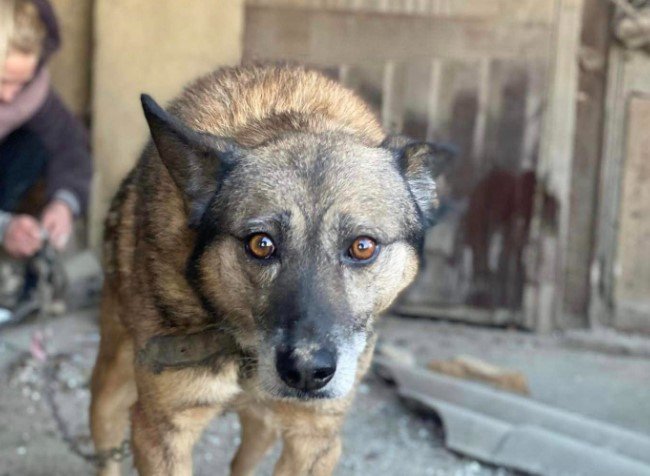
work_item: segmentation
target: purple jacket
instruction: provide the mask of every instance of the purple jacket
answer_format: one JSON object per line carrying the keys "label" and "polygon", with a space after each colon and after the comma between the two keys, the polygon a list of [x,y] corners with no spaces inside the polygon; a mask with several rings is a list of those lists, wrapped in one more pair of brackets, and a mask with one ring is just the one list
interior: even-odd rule
{"label": "purple jacket", "polygon": [[[87,131],[84,127],[63,104],[59,97],[51,88],[39,110],[20,127],[34,132],[40,139],[49,153],[49,158],[45,174],[46,192],[48,201],[55,197],[65,200],[76,214],[82,213],[87,209],[90,184],[92,175],[92,161],[90,157]],[[60,47],[60,36],[56,16],[48,0],[32,0],[38,9],[47,30],[47,34],[44,44],[43,53],[39,68],[43,67],[50,57]]]}

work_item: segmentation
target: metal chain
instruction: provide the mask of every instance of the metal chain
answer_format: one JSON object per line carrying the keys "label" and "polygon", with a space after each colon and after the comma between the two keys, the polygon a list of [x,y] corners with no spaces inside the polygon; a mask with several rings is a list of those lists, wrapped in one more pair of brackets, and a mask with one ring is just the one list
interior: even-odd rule
{"label": "metal chain", "polygon": [[[131,456],[130,439],[124,439],[118,446],[97,452],[89,452],[82,449],[77,439],[71,433],[61,414],[60,409],[55,397],[57,381],[57,365],[66,360],[71,360],[68,353],[60,353],[47,356],[47,360],[42,369],[44,383],[43,390],[44,398],[55,424],[60,437],[66,444],[72,453],[99,468],[103,468],[108,461],[121,462]],[[67,283],[57,254],[46,239],[46,244],[29,265],[38,276],[36,293],[38,305],[33,308],[38,309],[41,319],[47,315],[53,295],[60,294]],[[2,342],[2,344],[18,352],[19,349],[7,342]]]}
{"label": "metal chain", "polygon": [[60,409],[55,399],[56,364],[69,356],[66,354],[61,353],[50,356],[44,368],[44,396],[60,436],[67,445],[70,451],[86,461],[94,465],[99,468],[103,468],[109,461],[121,462],[131,456],[130,439],[124,439],[119,446],[93,453],[84,451],[80,446],[76,438],[73,437],[67,425],[61,415]]}
{"label": "metal chain", "polygon": [[114,447],[91,455],[91,462],[100,468],[103,468],[108,461],[121,462],[130,457],[131,453],[130,441],[126,438],[118,447]]}

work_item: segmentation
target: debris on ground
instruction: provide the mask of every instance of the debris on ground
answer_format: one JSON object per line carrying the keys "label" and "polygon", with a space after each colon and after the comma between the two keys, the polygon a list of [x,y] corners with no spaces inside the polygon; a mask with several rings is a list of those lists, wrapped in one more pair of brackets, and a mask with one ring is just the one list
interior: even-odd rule
{"label": "debris on ground", "polygon": [[512,370],[497,366],[480,359],[470,356],[462,355],[450,360],[431,360],[427,366],[429,370],[457,378],[477,381],[489,384],[502,390],[524,395],[530,395],[530,392],[526,377],[522,372]]}
{"label": "debris on ground", "polygon": [[392,360],[408,366],[416,365],[416,360],[413,354],[408,350],[402,347],[383,342],[377,346],[376,353],[377,355],[381,355]]}
{"label": "debris on ground", "polygon": [[407,366],[379,356],[375,360],[375,364],[393,377],[401,397],[437,414],[443,423],[447,447],[462,454],[495,464],[535,474],[587,474],[591,476],[631,476],[650,474],[650,437],[645,435],[536,402],[532,399],[497,390],[461,379],[435,373],[419,367]]}

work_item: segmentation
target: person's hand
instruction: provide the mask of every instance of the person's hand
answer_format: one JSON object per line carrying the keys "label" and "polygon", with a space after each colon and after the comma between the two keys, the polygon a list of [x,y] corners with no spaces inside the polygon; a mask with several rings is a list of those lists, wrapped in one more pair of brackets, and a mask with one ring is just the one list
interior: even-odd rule
{"label": "person's hand", "polygon": [[37,220],[28,215],[16,215],[11,220],[5,232],[3,245],[7,253],[13,257],[18,258],[25,258],[33,255],[42,247],[42,236],[40,226]]}
{"label": "person's hand", "polygon": [[43,228],[47,231],[50,242],[56,250],[62,250],[67,243],[71,235],[73,220],[73,215],[69,207],[64,202],[57,200],[53,200],[44,210],[41,221]]}

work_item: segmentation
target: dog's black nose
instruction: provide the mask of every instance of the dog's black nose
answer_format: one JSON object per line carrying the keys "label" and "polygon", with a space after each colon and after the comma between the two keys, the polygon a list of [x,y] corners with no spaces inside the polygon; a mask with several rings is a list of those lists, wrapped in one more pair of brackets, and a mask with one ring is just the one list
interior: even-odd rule
{"label": "dog's black nose", "polygon": [[276,357],[276,368],[281,379],[289,386],[295,389],[303,391],[311,391],[321,389],[331,380],[335,373],[336,369],[336,357],[335,353],[325,348],[314,351],[298,348],[291,348],[286,350],[278,351]]}

